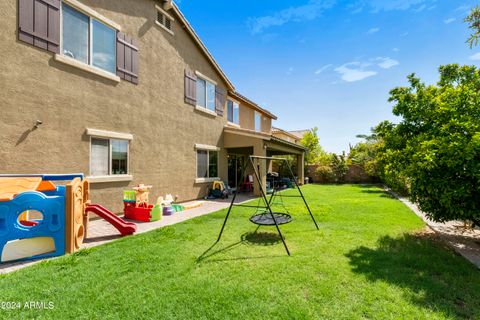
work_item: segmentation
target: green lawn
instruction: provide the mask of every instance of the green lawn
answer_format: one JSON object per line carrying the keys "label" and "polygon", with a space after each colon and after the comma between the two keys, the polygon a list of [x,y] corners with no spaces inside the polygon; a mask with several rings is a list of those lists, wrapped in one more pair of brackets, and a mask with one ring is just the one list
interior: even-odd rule
{"label": "green lawn", "polygon": [[[251,233],[257,228],[247,220],[253,211],[247,208],[235,208],[228,222],[222,241],[205,253],[217,238],[226,210],[149,233],[125,238],[109,244],[43,263],[0,277],[0,301],[54,301],[54,310],[0,310],[1,318],[110,319],[155,319],[166,318],[189,319],[294,319],[364,319],[428,319],[461,318],[480,319],[480,272],[463,259],[426,236],[418,234],[424,227],[423,222],[401,203],[375,187],[350,185],[340,186],[308,186],[302,187],[320,226],[320,231],[315,230],[313,223],[297,198],[289,198],[288,209],[294,214],[294,222],[281,227],[293,256],[287,257],[279,239],[263,232],[275,232],[272,228],[260,228],[258,236]],[[288,190],[293,195],[297,190]]]}

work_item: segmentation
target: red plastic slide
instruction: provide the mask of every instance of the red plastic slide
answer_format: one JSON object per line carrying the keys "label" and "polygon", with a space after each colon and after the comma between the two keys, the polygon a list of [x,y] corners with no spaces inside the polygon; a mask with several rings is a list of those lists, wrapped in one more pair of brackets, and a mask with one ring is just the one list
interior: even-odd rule
{"label": "red plastic slide", "polygon": [[136,232],[137,227],[135,223],[128,222],[119,217],[107,209],[100,205],[96,204],[91,204],[86,207],[86,212],[90,212],[94,213],[107,221],[111,224],[120,232],[122,236],[130,235]]}

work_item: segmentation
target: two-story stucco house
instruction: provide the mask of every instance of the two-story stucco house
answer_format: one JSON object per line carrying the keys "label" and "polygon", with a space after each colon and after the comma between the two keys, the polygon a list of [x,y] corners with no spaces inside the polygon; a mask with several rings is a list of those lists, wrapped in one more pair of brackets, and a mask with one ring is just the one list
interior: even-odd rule
{"label": "two-story stucco house", "polygon": [[[298,180],[303,182],[303,147],[272,132],[272,122],[276,116],[237,92],[232,84],[175,4],[170,1],[137,0],[6,0],[0,3],[0,56],[3,67],[0,77],[0,133],[1,137],[0,160],[0,173],[51,173],[84,172],[91,184],[92,200],[119,211],[122,205],[122,191],[140,183],[153,185],[152,197],[167,193],[178,195],[181,201],[203,197],[212,180],[219,179],[237,184],[239,167],[249,155],[298,155]],[[261,164],[261,174],[264,181],[268,168]]]}

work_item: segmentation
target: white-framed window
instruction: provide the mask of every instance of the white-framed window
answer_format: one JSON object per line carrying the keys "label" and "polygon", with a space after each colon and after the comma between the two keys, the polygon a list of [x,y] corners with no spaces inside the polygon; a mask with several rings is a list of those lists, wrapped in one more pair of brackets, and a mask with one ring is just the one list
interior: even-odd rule
{"label": "white-framed window", "polygon": [[196,89],[197,101],[197,106],[207,109],[215,113],[215,92],[216,84],[202,76],[197,73],[197,79],[196,83],[197,87]]}
{"label": "white-framed window", "polygon": [[254,118],[254,125],[255,131],[260,132],[261,132],[261,128],[262,116],[260,112],[255,111]]}
{"label": "white-framed window", "polygon": [[129,162],[129,140],[97,137],[92,136],[91,139],[90,166],[90,175],[93,176],[127,175],[129,172],[128,160]]}
{"label": "white-framed window", "polygon": [[228,100],[227,103],[227,120],[232,123],[239,125],[239,105],[237,102],[230,100]]}
{"label": "white-framed window", "polygon": [[218,178],[218,150],[211,150],[197,149],[197,178]]}
{"label": "white-framed window", "polygon": [[116,30],[100,21],[84,13],[65,3],[62,3],[62,20],[61,51],[63,55],[76,60],[85,64],[93,66],[113,74],[116,74]]}

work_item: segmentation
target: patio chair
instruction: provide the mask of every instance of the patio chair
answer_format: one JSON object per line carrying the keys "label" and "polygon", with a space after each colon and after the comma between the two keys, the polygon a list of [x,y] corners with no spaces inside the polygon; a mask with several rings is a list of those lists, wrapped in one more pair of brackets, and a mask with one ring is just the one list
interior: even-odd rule
{"label": "patio chair", "polygon": [[241,190],[245,192],[252,192],[253,190],[253,175],[247,175],[245,178],[244,182],[242,183]]}

